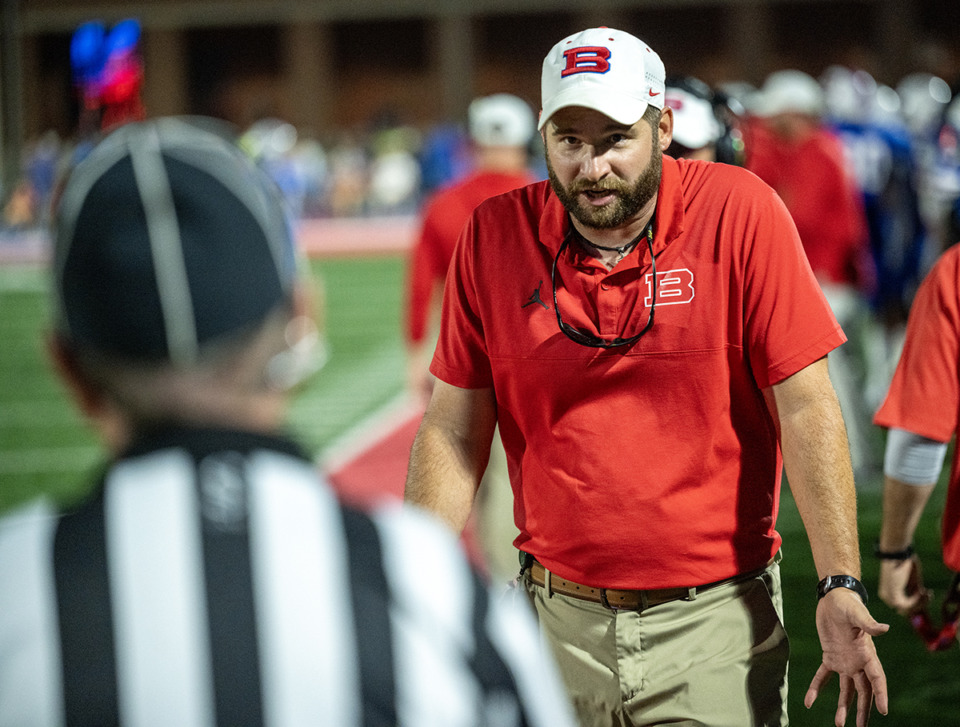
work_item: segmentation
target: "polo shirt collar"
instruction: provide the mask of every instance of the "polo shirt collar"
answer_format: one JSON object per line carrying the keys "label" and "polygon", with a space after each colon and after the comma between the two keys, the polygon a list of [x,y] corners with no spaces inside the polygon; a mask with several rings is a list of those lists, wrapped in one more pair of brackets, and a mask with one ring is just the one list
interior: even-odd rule
{"label": "polo shirt collar", "polygon": [[[663,167],[655,214],[655,232],[653,244],[655,254],[659,254],[683,232],[683,204],[681,180],[678,161],[673,158],[663,154]],[[566,235],[570,233],[571,226],[568,213],[546,181],[549,192],[539,226],[539,239],[552,255],[556,254]],[[625,261],[632,256],[628,255]]]}

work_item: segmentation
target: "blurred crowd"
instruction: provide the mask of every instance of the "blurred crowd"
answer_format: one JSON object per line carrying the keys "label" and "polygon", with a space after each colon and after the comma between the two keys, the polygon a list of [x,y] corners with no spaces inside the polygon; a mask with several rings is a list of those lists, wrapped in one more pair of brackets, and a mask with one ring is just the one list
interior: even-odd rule
{"label": "blurred crowd", "polygon": [[[270,171],[288,198],[293,215],[311,217],[415,213],[424,199],[433,191],[466,175],[470,170],[469,138],[462,123],[440,123],[424,129],[385,119],[373,121],[367,130],[344,130],[322,141],[305,135],[281,119],[262,119],[243,131],[244,146]],[[881,185],[893,177],[910,187],[928,236],[938,237],[937,245],[960,235],[955,207],[960,194],[960,99],[954,99],[947,81],[924,73],[907,76],[894,88],[878,84],[867,72],[832,66],[817,82],[823,93],[819,101],[798,97],[841,137],[847,150],[850,164],[866,195],[876,196]],[[24,150],[22,178],[11,190],[0,190],[4,201],[3,224],[15,227],[42,224],[58,172],[84,150],[84,145],[49,132],[29,141]],[[755,114],[762,113],[764,91],[742,83],[723,84],[720,89],[738,103],[746,133]],[[539,151],[531,148],[531,167],[541,173]],[[883,203],[898,204],[905,200],[887,200]]]}
{"label": "blurred crowd", "polygon": [[[832,66],[817,81],[820,97],[805,96],[796,86],[778,92],[796,94],[797,103],[820,118],[842,141],[851,167],[870,206],[892,208],[898,217],[891,224],[910,226],[927,245],[919,263],[922,267],[942,246],[960,238],[957,208],[960,191],[960,103],[945,80],[924,73],[907,76],[894,88],[878,84],[867,72]],[[421,129],[384,118],[361,130],[345,129],[322,140],[311,138],[280,119],[262,119],[243,131],[244,148],[270,172],[286,195],[293,215],[307,217],[341,217],[416,213],[430,193],[468,174],[471,167],[470,140],[463,123],[448,122]],[[10,189],[0,191],[4,203],[2,223],[9,228],[43,224],[55,181],[62,169],[84,152],[85,144],[48,131],[25,145],[21,179]],[[735,102],[736,122],[746,138],[763,112],[765,90],[742,83],[729,83],[717,88]],[[544,172],[538,148],[531,148],[531,167],[538,176]],[[883,189],[892,182],[897,190]]]}
{"label": "blurred crowd", "polygon": [[[293,218],[344,217],[415,214],[428,194],[468,174],[472,165],[468,133],[459,123],[440,123],[425,129],[381,119],[371,124],[369,129],[345,129],[321,141],[306,135],[287,122],[273,117],[259,120],[241,132],[242,146],[269,172],[283,192]],[[44,225],[56,178],[88,148],[88,142],[60,138],[55,132],[49,131],[25,145],[21,178],[12,190],[0,190],[3,203],[2,227],[19,229]],[[540,168],[539,152],[531,148],[531,166]]]}

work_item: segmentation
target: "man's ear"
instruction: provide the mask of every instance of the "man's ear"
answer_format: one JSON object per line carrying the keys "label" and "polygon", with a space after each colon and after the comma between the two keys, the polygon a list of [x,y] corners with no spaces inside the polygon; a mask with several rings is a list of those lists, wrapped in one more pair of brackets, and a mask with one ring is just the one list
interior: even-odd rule
{"label": "man's ear", "polygon": [[673,127],[674,119],[672,108],[666,106],[662,111],[658,125],[659,135],[659,143],[661,151],[664,152],[668,149],[672,142]]}
{"label": "man's ear", "polygon": [[68,390],[71,396],[83,414],[95,420],[102,413],[105,407],[106,398],[101,388],[89,379],[83,372],[82,367],[78,364],[76,354],[67,342],[60,336],[56,334],[50,334],[47,339],[47,350],[48,356],[57,374]]}

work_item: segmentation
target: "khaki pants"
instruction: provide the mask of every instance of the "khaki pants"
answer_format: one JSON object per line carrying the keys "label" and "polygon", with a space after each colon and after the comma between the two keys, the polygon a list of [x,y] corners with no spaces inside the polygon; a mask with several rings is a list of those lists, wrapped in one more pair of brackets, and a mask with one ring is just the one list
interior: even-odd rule
{"label": "khaki pants", "polygon": [[694,600],[676,600],[641,611],[610,611],[601,605],[556,594],[548,597],[544,589],[526,582],[527,593],[536,610],[543,636],[551,647],[582,727],[636,727],[662,724],[711,727],[784,727],[789,724],[786,714],[788,642],[783,626],[779,566],[775,562],[756,578],[722,585],[697,594]]}

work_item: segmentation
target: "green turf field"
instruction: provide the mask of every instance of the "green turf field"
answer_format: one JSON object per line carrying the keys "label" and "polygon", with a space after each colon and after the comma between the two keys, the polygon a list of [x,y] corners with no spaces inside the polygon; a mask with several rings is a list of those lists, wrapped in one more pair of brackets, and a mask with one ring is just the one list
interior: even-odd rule
{"label": "green turf field", "polygon": [[[68,405],[46,362],[43,350],[43,335],[48,313],[44,277],[38,269],[19,267],[0,268],[0,511],[42,491],[63,498],[81,494],[99,458],[95,442]],[[400,393],[404,383],[403,349],[400,332],[403,261],[397,256],[328,260],[312,263],[321,272],[327,300],[327,326],[332,352],[329,364],[295,400],[290,423],[312,451],[319,452],[347,428],[359,422]],[[960,649],[929,655],[904,621],[892,614],[875,597],[871,604],[875,617],[892,623],[891,632],[877,641],[890,684],[892,702],[891,715],[872,724],[900,727],[960,725],[960,678],[957,673]],[[793,725],[832,725],[837,684],[809,712],[801,705],[805,690],[819,663],[819,648],[813,623],[816,579],[805,534],[786,487],[778,526],[785,540],[782,568],[787,629],[791,636],[790,713]],[[950,577],[939,561],[938,518],[944,487],[940,487],[923,521],[917,548],[925,557],[927,583],[941,595]],[[877,565],[869,555],[879,527],[879,482],[864,482],[860,498],[861,536],[865,582],[875,594]]]}

